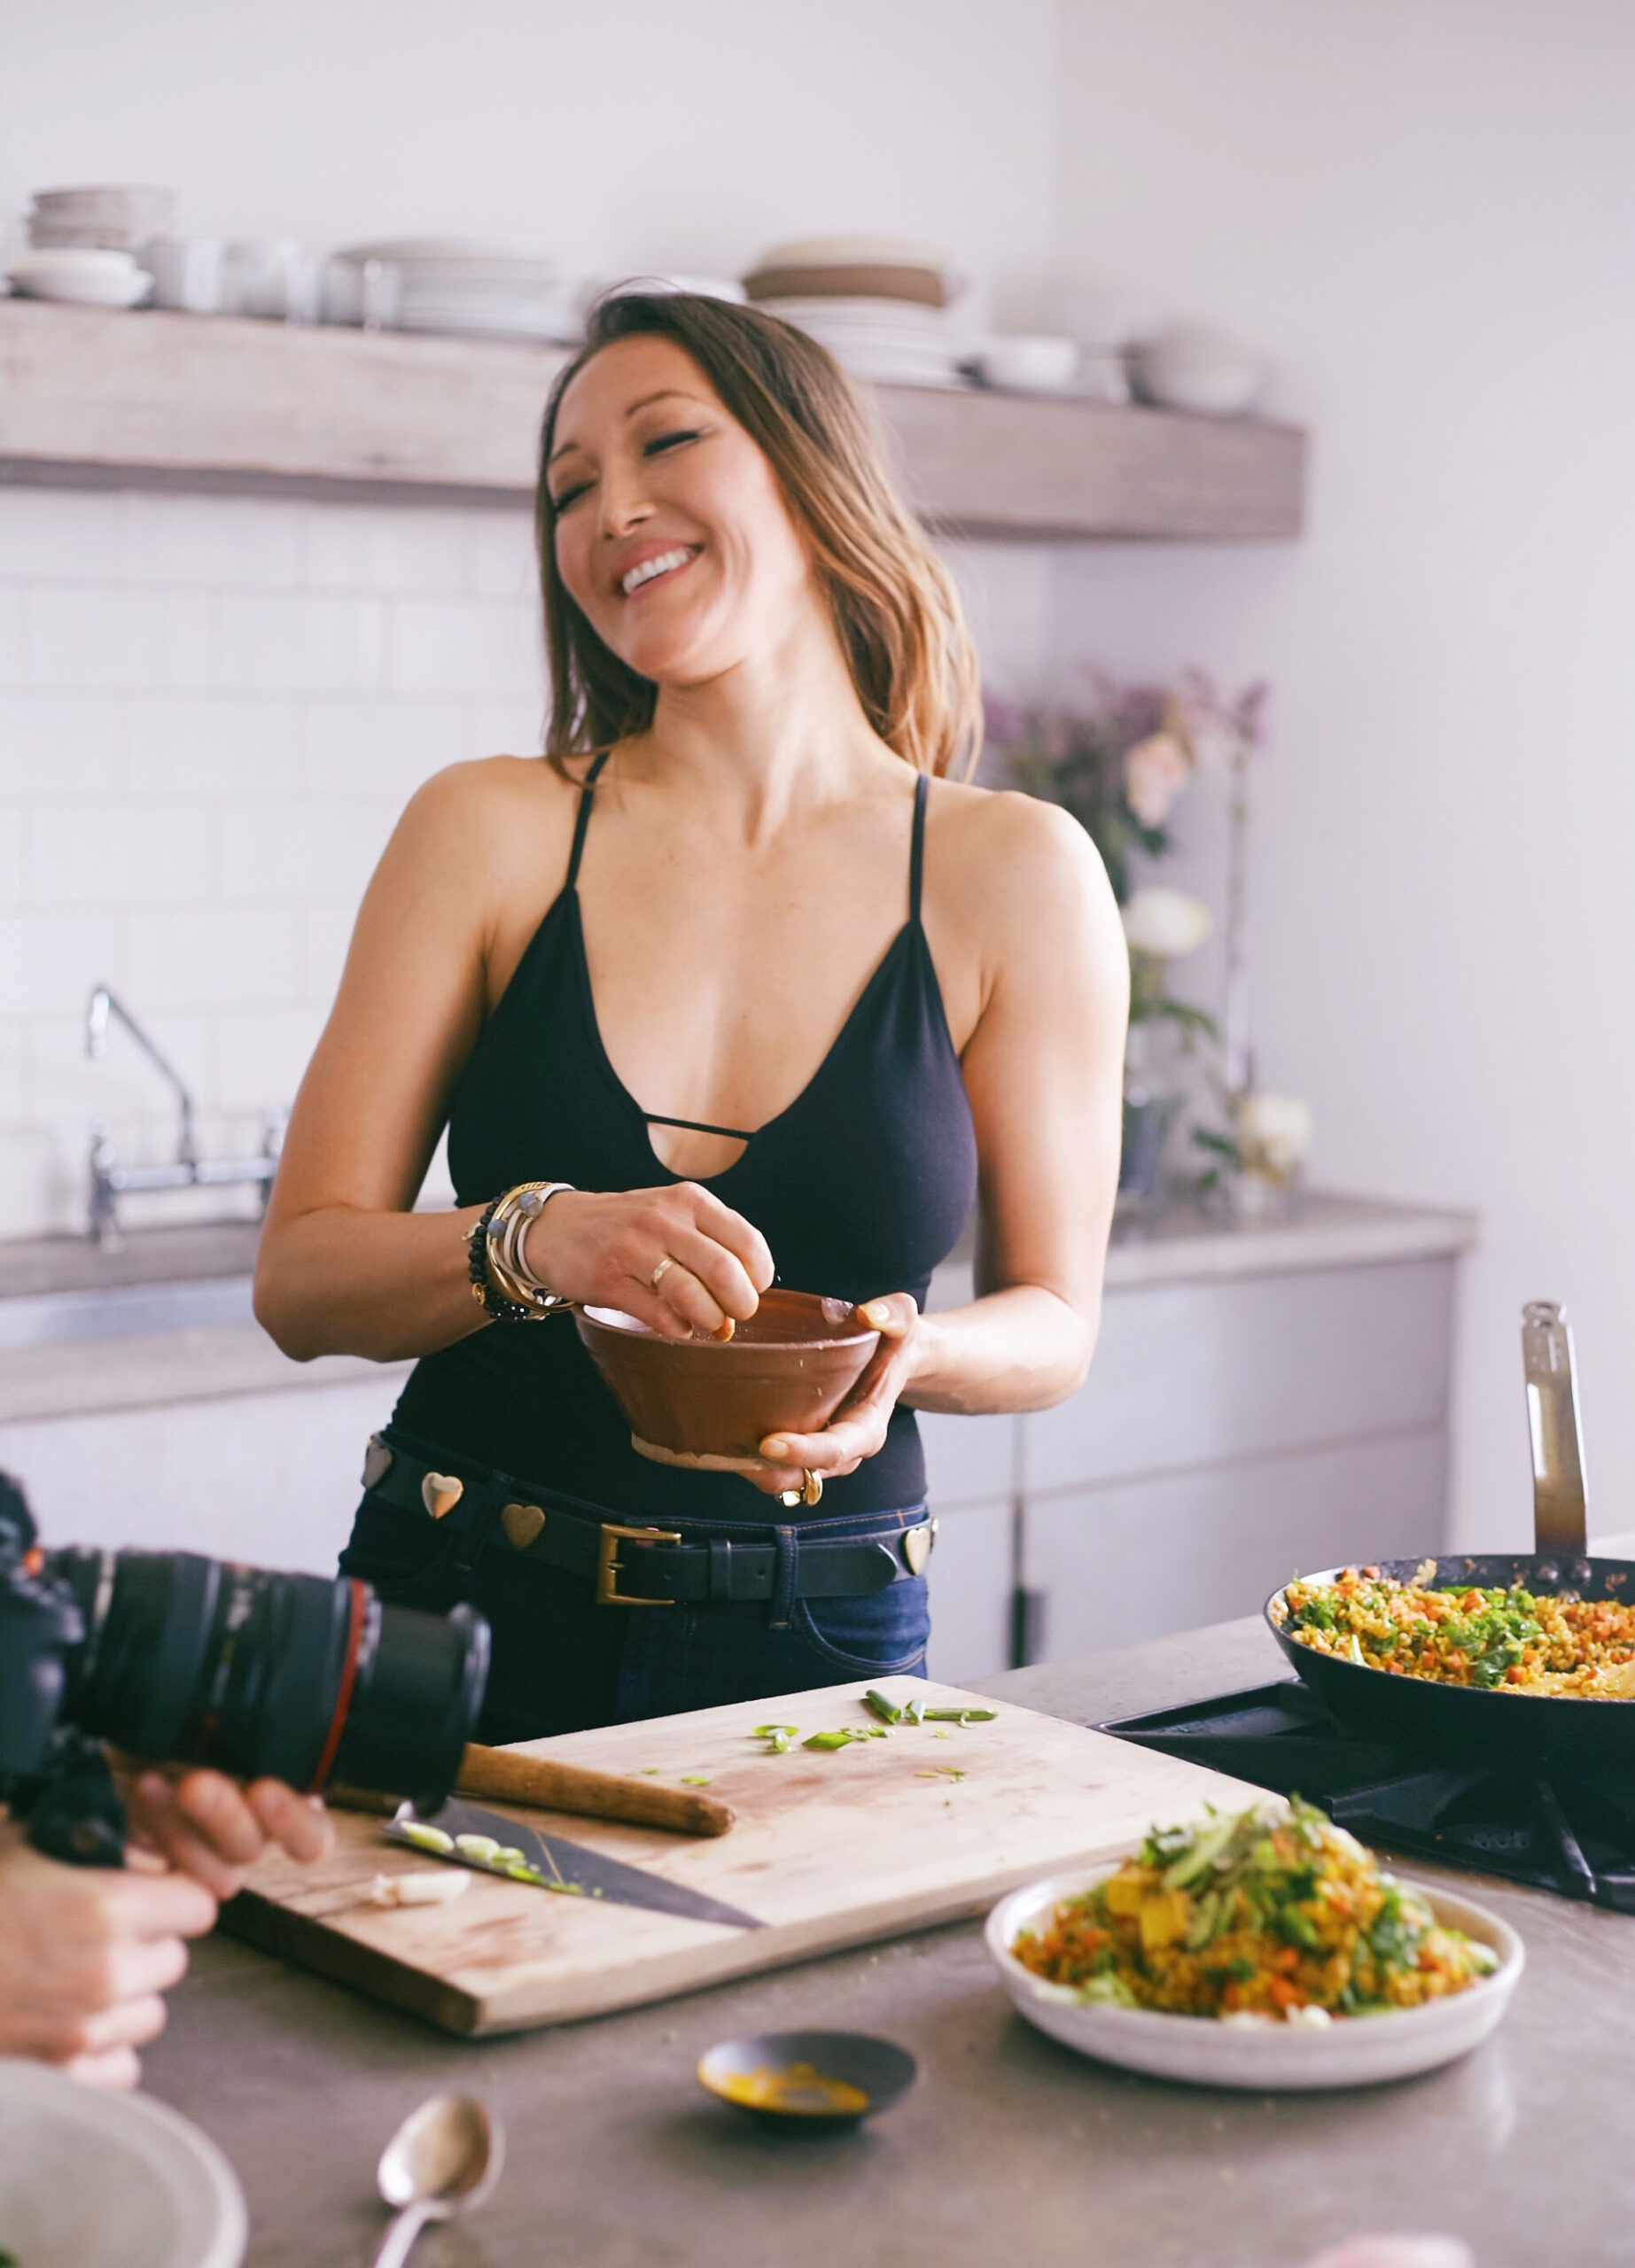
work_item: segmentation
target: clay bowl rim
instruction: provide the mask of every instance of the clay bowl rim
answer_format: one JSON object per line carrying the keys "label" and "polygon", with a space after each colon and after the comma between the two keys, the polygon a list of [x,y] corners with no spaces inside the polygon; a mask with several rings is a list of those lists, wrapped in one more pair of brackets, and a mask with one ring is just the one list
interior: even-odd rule
{"label": "clay bowl rim", "polygon": [[[736,1336],[721,1341],[704,1334],[680,1340],[666,1338],[627,1311],[598,1302],[588,1303],[575,1310],[575,1319],[608,1334],[616,1344],[663,1349],[666,1357],[685,1361],[696,1355],[739,1361],[747,1356],[849,1349],[881,1337],[879,1327],[862,1321],[857,1305],[849,1303],[857,1327],[822,1337],[749,1338]],[[786,1296],[821,1303],[828,1295],[796,1293]]]}

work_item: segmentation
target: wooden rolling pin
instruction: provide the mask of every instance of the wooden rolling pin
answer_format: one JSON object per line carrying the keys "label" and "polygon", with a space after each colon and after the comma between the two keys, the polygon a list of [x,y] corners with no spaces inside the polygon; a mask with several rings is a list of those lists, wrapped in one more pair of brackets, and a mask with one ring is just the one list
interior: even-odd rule
{"label": "wooden rolling pin", "polygon": [[[465,1747],[455,1793],[583,1816],[603,1818],[703,1837],[720,1837],[731,1828],[735,1815],[730,1806],[692,1790],[631,1779],[567,1763],[473,1744]],[[333,1785],[326,1790],[326,1800],[341,1807],[391,1814],[396,1807],[395,1798]]]}

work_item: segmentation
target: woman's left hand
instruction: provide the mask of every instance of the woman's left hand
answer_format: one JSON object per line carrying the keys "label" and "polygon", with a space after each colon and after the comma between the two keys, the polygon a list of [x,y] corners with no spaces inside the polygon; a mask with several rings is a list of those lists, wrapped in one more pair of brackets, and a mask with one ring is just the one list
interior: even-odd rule
{"label": "woman's left hand", "polygon": [[862,1321],[881,1332],[880,1343],[855,1387],[823,1431],[808,1434],[787,1433],[766,1436],[759,1446],[767,1464],[745,1477],[766,1494],[777,1495],[802,1489],[809,1472],[822,1482],[850,1473],[884,1446],[891,1415],[903,1391],[916,1372],[923,1350],[921,1315],[912,1294],[898,1293],[872,1299],[856,1309]]}

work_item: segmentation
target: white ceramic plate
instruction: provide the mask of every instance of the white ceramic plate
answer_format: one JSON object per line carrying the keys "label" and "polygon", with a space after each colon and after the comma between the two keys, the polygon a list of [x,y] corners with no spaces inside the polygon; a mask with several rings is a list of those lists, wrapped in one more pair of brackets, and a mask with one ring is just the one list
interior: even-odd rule
{"label": "white ceramic plate", "polygon": [[0,2246],[24,2268],[239,2268],[248,2235],[243,2192],[226,2157],[206,2136],[180,2114],[144,2095],[112,2094],[90,2088],[30,2060],[0,2059]]}
{"label": "white ceramic plate", "polygon": [[1082,2003],[1071,1991],[1039,1978],[1014,1958],[1009,1949],[1022,1930],[1035,1926],[1055,1903],[1081,1894],[1116,1869],[1110,1865],[1042,1882],[1012,1892],[994,1908],[986,1923],[986,1944],[1016,2007],[1031,2023],[1078,2052],[1132,2070],[1193,2084],[1251,2091],[1323,2090],[1387,2082],[1429,2070],[1469,2052],[1494,2030],[1505,2013],[1525,1964],[1522,1941],[1507,1923],[1478,1905],[1418,1883],[1411,1885],[1430,1904],[1438,1922],[1492,1947],[1500,1964],[1489,1977],[1465,1991],[1413,2009],[1341,2020],[1322,2027],[1217,2020]]}

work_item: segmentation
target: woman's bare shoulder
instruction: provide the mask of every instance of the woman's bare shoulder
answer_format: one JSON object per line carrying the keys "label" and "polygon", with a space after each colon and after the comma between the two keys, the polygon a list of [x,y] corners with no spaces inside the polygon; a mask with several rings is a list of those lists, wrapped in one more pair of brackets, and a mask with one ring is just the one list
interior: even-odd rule
{"label": "woman's bare shoulder", "polygon": [[999,910],[1013,905],[1111,900],[1105,871],[1098,851],[1085,828],[1060,806],[1019,791],[946,781],[936,783],[928,813],[928,828],[934,828],[938,863],[968,905]]}
{"label": "woman's bare shoulder", "polygon": [[455,763],[430,776],[412,796],[397,830],[401,847],[411,854],[434,852],[446,860],[479,859],[487,869],[520,858],[533,862],[572,834],[578,790],[545,757],[499,755]]}

